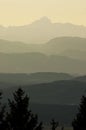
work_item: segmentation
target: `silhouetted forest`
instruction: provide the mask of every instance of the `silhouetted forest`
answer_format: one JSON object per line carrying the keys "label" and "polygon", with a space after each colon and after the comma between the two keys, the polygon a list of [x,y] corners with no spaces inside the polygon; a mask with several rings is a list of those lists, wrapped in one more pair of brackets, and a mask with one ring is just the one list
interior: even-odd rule
{"label": "silhouetted forest", "polygon": [[[29,103],[30,98],[25,92],[23,89],[19,88],[13,93],[13,99],[8,99],[8,103],[7,104],[9,108],[7,111],[7,106],[3,104],[2,103],[0,100],[0,104],[0,130],[40,130],[44,129],[44,125],[42,121],[40,122],[38,119],[38,115],[33,113],[31,109],[30,108],[30,101]],[[85,130],[86,128],[86,97],[84,96],[82,96],[80,105],[78,111],[78,112],[75,117],[72,123],[73,129],[76,130]],[[50,125],[51,130],[57,130],[55,129],[59,126],[59,122],[54,120],[53,118],[49,123]],[[0,99],[1,100],[3,95],[2,94],[1,92],[0,94]],[[64,128],[62,125],[61,130],[64,130]]]}
{"label": "silhouetted forest", "polygon": [[[32,113],[32,112],[29,108],[29,98],[20,87],[17,91],[16,90],[14,94],[13,92],[13,95],[14,99],[12,100],[8,99],[9,110],[6,113],[6,106],[2,106],[0,103],[1,106],[0,115],[0,130],[41,130],[42,128],[42,122],[38,123],[38,116]],[[0,92],[0,98],[2,97],[1,94],[2,95]]]}
{"label": "silhouetted forest", "polygon": [[[43,128],[43,123],[38,121],[38,117],[37,114],[33,114],[31,110],[30,111],[29,102],[29,98],[27,94],[25,94],[25,93],[20,87],[18,90],[13,93],[13,100],[8,99],[8,103],[9,109],[7,112],[6,107],[6,106],[1,104],[1,101],[0,104],[0,130],[42,130]],[[52,130],[55,130],[57,128],[58,124],[59,123],[54,121],[56,120],[52,119],[51,123],[50,123]],[[2,97],[2,93],[0,93],[0,100]]]}

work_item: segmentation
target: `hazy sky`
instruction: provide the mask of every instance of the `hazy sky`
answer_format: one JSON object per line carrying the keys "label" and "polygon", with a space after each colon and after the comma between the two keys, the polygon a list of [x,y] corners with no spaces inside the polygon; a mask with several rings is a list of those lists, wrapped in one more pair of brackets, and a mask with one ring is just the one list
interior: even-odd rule
{"label": "hazy sky", "polygon": [[52,22],[70,22],[75,24],[86,25],[86,0],[0,0],[0,24],[5,25],[22,25],[30,23],[35,20],[39,19],[41,17],[46,16],[52,20]]}

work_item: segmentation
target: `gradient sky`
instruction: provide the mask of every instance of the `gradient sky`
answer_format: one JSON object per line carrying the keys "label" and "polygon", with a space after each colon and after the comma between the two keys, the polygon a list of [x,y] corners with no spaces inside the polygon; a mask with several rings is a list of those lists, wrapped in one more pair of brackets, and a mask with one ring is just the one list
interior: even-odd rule
{"label": "gradient sky", "polygon": [[67,22],[74,23],[72,24],[85,25],[86,27],[86,0],[0,0],[0,24],[3,25],[7,26],[10,25],[23,25],[28,24],[35,20],[39,19],[41,17],[46,16],[52,20],[52,22],[63,22],[61,23]]}

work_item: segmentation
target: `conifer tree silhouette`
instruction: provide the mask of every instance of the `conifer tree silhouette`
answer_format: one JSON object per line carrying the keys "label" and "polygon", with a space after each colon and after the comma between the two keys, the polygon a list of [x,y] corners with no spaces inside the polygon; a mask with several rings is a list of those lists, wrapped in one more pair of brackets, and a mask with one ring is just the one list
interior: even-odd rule
{"label": "conifer tree silhouette", "polygon": [[57,122],[53,119],[52,119],[50,123],[52,128],[52,130],[54,130],[58,127],[59,123]]}
{"label": "conifer tree silhouette", "polygon": [[15,98],[11,101],[10,99],[9,102],[9,107],[10,109],[8,114],[7,112],[7,121],[9,125],[9,129],[14,130],[32,130],[36,128],[38,124],[38,119],[37,115],[32,114],[31,110],[29,110],[29,98],[21,88],[20,87],[17,91],[16,90],[14,94],[13,92],[13,97]]}
{"label": "conifer tree silhouette", "polygon": [[[7,124],[5,114],[6,114],[5,111],[5,106],[1,104],[1,101],[0,104],[0,130],[6,130],[7,128]],[[2,98],[2,93],[0,91],[0,101]]]}
{"label": "conifer tree silhouette", "polygon": [[86,130],[86,97],[84,96],[82,96],[81,101],[79,108],[79,111],[73,121],[72,124],[74,130]]}

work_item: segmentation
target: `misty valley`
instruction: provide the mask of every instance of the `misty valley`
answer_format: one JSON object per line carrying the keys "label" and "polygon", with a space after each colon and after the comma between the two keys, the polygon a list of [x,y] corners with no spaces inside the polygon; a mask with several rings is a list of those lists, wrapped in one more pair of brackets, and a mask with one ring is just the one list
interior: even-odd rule
{"label": "misty valley", "polygon": [[[1,106],[6,106],[6,108],[2,107],[0,109],[0,129],[3,130],[43,130],[41,129],[48,130],[50,129],[55,130],[85,130],[84,128],[82,129],[81,119],[81,117],[84,123],[85,118],[86,119],[86,77],[86,27],[67,23],[68,24],[57,23],[53,23],[47,18],[45,17],[37,21],[36,21],[29,25],[21,26],[6,27],[0,26],[0,90]],[[77,129],[79,124],[81,125],[81,129]],[[31,113],[28,109],[28,105],[31,111]],[[37,116],[33,114],[34,112]],[[83,119],[81,115],[81,114],[83,115]],[[79,115],[77,114],[79,111]]]}

